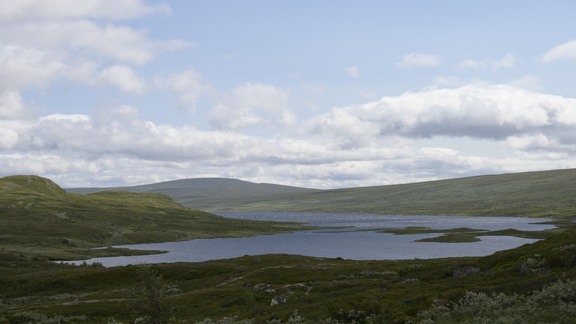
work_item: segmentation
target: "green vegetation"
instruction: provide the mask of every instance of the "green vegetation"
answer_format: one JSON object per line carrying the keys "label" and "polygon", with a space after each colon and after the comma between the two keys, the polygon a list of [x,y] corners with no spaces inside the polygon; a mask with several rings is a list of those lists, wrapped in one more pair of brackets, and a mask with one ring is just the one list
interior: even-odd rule
{"label": "green vegetation", "polygon": [[93,193],[101,191],[126,191],[140,193],[161,193],[172,197],[182,205],[190,206],[194,206],[195,199],[209,197],[227,197],[253,195],[274,194],[305,192],[312,192],[318,190],[312,189],[295,187],[280,185],[261,183],[253,183],[236,179],[218,178],[197,178],[193,179],[185,179],[169,181],[151,184],[126,187],[92,188],[66,188],[67,192],[84,194]]}
{"label": "green vegetation", "polygon": [[576,169],[546,171],[482,176],[407,184],[317,191],[311,192],[265,195],[252,195],[229,197],[208,197],[188,198],[185,203],[199,209],[213,212],[226,211],[272,211],[381,214],[388,215],[449,215],[496,216],[551,217],[560,218],[573,215],[576,208]]}
{"label": "green vegetation", "polygon": [[[504,316],[521,318],[509,323],[571,323],[562,319],[572,314],[576,300],[574,285],[576,273],[576,229],[569,229],[548,239],[507,251],[502,251],[486,257],[379,261],[358,261],[286,255],[245,256],[240,258],[193,263],[181,263],[107,268],[97,267],[80,267],[63,264],[21,261],[0,265],[2,281],[0,288],[0,318],[8,322],[23,323],[33,318],[68,318],[74,323],[108,323],[113,318],[114,322],[131,323],[139,317],[142,323],[155,310],[151,305],[158,301],[160,318],[169,318],[168,323],[230,323],[235,322],[258,323],[329,323],[436,323],[493,322],[495,314],[488,311],[497,309]],[[455,270],[471,266],[479,271],[455,277]],[[289,303],[271,306],[272,299],[279,295],[287,296]],[[524,314],[515,311],[530,308],[536,312]],[[134,305],[142,306],[134,313]],[[475,318],[488,320],[474,322]]]}
{"label": "green vegetation", "polygon": [[36,176],[13,176],[0,178],[0,218],[2,231],[0,233],[0,260],[66,260],[125,254],[151,253],[120,249],[93,249],[93,247],[125,244],[189,240],[194,238],[235,237],[286,232],[303,229],[297,224],[228,219],[204,212],[183,207],[167,196],[153,193],[133,193],[116,191],[102,192],[86,195],[67,193],[51,180]]}
{"label": "green vegetation", "polygon": [[[171,241],[202,237],[240,236],[302,229],[300,225],[227,219],[204,212],[185,208],[166,196],[152,193],[102,192],[85,195],[67,193],[50,180],[35,176],[15,176],[0,179],[0,323],[347,323],[571,323],[576,315],[576,230],[573,220],[576,215],[574,169],[548,172],[469,178],[399,186],[364,188],[296,194],[271,195],[257,206],[281,203],[278,209],[291,208],[294,197],[302,197],[301,208],[328,208],[321,211],[362,212],[354,209],[403,211],[418,214],[443,214],[478,215],[549,216],[558,229],[536,233],[511,230],[488,232],[465,228],[439,231],[423,227],[381,230],[397,234],[444,233],[439,239],[450,242],[471,240],[482,235],[515,235],[545,239],[534,243],[484,257],[374,261],[359,261],[287,255],[265,255],[192,263],[180,263],[106,268],[99,264],[71,265],[49,261],[149,252],[120,249],[91,249],[112,244]],[[308,195],[318,195],[325,200],[306,200]]]}

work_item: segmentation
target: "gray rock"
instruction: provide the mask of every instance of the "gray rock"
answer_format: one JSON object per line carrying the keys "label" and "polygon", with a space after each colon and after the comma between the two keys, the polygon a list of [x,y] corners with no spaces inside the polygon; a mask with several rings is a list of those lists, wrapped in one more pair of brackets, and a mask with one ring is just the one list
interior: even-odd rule
{"label": "gray rock", "polygon": [[264,283],[260,283],[256,284],[253,288],[255,290],[266,290],[270,288],[269,285],[268,285]]}
{"label": "gray rock", "polygon": [[484,275],[485,276],[491,276],[495,274],[493,270],[491,269],[490,269],[486,271]]}
{"label": "gray rock", "polygon": [[402,284],[406,284],[417,283],[420,281],[417,279],[407,279],[403,281]]}
{"label": "gray rock", "polygon": [[533,268],[531,268],[529,264],[526,262],[522,262],[519,264],[520,270],[520,272],[523,273],[538,275],[544,275],[553,272],[553,270],[547,267]]}
{"label": "gray rock", "polygon": [[288,304],[289,302],[289,300],[287,296],[283,295],[276,295],[272,300],[270,305],[273,306],[279,305],[282,304]]}

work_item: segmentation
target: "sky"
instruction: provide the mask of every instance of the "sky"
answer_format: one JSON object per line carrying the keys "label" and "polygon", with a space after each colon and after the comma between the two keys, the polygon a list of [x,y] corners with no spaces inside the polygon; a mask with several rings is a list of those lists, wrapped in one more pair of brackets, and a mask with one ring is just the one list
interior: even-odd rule
{"label": "sky", "polygon": [[497,0],[475,1],[309,0],[281,1],[265,0],[173,1],[137,0],[0,0],[0,176],[32,174],[48,177],[63,187],[125,186],[188,178],[219,177],[323,189],[396,184],[480,175],[571,168],[576,166],[576,0]]}

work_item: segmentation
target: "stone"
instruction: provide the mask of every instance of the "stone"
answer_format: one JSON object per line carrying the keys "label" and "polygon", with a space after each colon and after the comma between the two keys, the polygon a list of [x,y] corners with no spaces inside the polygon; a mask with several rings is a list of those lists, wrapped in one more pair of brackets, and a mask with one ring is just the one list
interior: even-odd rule
{"label": "stone", "polygon": [[491,269],[490,269],[486,271],[484,275],[485,276],[491,276],[495,274],[493,270]]}
{"label": "stone", "polygon": [[253,288],[255,290],[266,290],[270,288],[269,285],[268,285],[264,283],[260,283],[256,284]]}
{"label": "stone", "polygon": [[407,279],[403,281],[402,284],[406,284],[417,283],[420,281],[417,279]]}
{"label": "stone", "polygon": [[538,275],[544,275],[553,272],[553,270],[547,267],[533,268],[531,268],[529,264],[526,262],[522,262],[519,264],[520,270],[520,272],[523,273]]}
{"label": "stone", "polygon": [[283,295],[276,295],[272,300],[270,305],[273,306],[279,305],[282,304],[288,304],[289,302],[289,300],[287,296]]}

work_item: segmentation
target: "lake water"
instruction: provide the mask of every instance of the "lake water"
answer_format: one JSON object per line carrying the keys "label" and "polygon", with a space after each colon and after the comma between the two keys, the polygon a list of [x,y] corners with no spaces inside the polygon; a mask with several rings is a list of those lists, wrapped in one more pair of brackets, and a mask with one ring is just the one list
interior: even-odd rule
{"label": "lake water", "polygon": [[[514,248],[537,240],[503,236],[480,236],[481,242],[465,243],[449,243],[413,242],[420,239],[440,236],[441,234],[396,235],[389,233],[380,233],[375,230],[386,228],[401,228],[413,226],[422,226],[437,229],[447,229],[464,227],[483,230],[517,229],[522,230],[541,230],[553,228],[554,226],[534,223],[549,221],[549,219],[506,217],[423,216],[405,216],[383,215],[307,213],[218,213],[222,216],[232,218],[301,222],[314,226],[347,227],[336,231],[321,231],[313,230],[282,234],[237,238],[201,239],[179,242],[115,246],[144,250],[163,250],[169,253],[152,255],[124,257],[98,258],[87,260],[88,263],[101,262],[105,267],[145,263],[192,262],[231,258],[247,255],[275,254],[279,253],[334,258],[338,257],[356,260],[372,260],[457,257],[489,255],[497,251]],[[358,232],[357,228],[370,230]]]}

